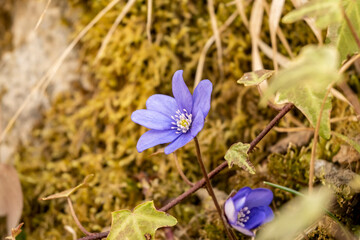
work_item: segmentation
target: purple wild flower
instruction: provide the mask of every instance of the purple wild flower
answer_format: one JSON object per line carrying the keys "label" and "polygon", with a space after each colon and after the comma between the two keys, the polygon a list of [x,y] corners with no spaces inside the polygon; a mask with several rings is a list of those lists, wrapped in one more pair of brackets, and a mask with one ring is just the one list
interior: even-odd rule
{"label": "purple wild flower", "polygon": [[272,220],[274,216],[272,209],[269,206],[273,198],[273,194],[271,190],[264,188],[257,188],[253,190],[248,187],[243,187],[232,197],[228,198],[225,203],[224,208],[225,215],[227,219],[229,224],[238,231],[246,235],[250,236],[254,236],[254,234],[251,230],[255,229],[260,226]]}
{"label": "purple wild flower", "polygon": [[205,119],[210,109],[210,103],[212,88],[212,83],[208,80],[202,80],[195,89],[192,96],[182,77],[183,70],[177,70],[172,79],[172,89],[174,98],[166,95],[156,94],[149,97],[146,103],[146,109],[138,110],[132,113],[131,119],[136,123],[151,129],[142,135],[138,141],[137,146],[138,153],[159,144],[170,143],[165,149],[165,154],[169,154],[182,147],[194,138],[203,128]]}

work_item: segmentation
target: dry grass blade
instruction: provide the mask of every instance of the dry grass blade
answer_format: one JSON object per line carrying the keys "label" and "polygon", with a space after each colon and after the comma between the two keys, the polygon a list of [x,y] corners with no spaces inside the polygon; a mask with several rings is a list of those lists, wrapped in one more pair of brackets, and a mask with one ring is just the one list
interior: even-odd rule
{"label": "dry grass blade", "polygon": [[152,43],[151,32],[151,22],[152,10],[153,0],[148,0],[147,3],[147,18],[146,31],[148,40],[150,44]]}
{"label": "dry grass blade", "polygon": [[243,22],[247,29],[248,27],[249,29],[249,22],[246,16],[244,2],[244,0],[235,0],[236,7]]}
{"label": "dry grass blade", "polygon": [[105,49],[111,38],[117,27],[125,16],[129,11],[131,7],[135,2],[137,0],[129,0],[123,9],[114,22],[112,26],[103,40],[100,48],[97,54],[94,62],[96,63],[101,57],[103,54]]}
{"label": "dry grass blade", "polygon": [[[323,40],[321,31],[315,24],[315,20],[311,18],[306,18],[305,21],[309,26],[318,40],[319,44],[321,45],[323,44]],[[302,5],[308,2],[308,0],[291,0],[291,1],[295,8],[299,8]]]}
{"label": "dry grass blade", "polygon": [[4,130],[1,134],[0,139],[0,143],[3,142],[7,134],[10,130],[20,115],[27,105],[31,100],[32,96],[41,88],[45,89],[50,82],[53,78],[63,62],[75,46],[96,23],[112,8],[121,0],[113,0],[103,9],[97,14],[94,18],[76,37],[68,46],[57,60],[50,68],[46,73],[37,83],[33,88],[29,94],[10,120]]}
{"label": "dry grass blade", "polygon": [[38,20],[36,25],[34,29],[34,31],[36,31],[40,25],[45,15],[47,10],[48,10],[49,6],[50,6],[51,0],[48,0],[48,1],[42,13],[39,18],[39,20]]}
{"label": "dry grass blade", "polygon": [[[211,45],[215,42],[215,37],[213,34],[213,36],[209,38],[202,50],[197,67],[194,85],[194,89],[197,86],[201,79],[205,61],[206,54]],[[238,15],[238,13],[236,12],[234,12],[219,29],[219,31],[220,33],[226,29],[235,19]]]}
{"label": "dry grass blade", "polygon": [[275,71],[279,70],[278,69],[277,57],[276,56],[277,50],[276,37],[276,33],[278,28],[281,15],[285,1],[286,0],[273,0],[270,8],[269,21],[269,25],[271,41],[272,46],[273,50],[273,62]]}
{"label": "dry grass blade", "polygon": [[224,75],[223,68],[223,64],[222,57],[223,53],[221,44],[220,31],[218,30],[215,12],[214,8],[214,4],[213,0],[207,0],[207,4],[210,17],[211,21],[212,28],[214,33],[215,41],[217,49],[217,56],[218,64],[221,78],[222,80]]}
{"label": "dry grass blade", "polygon": [[[260,40],[259,42],[259,46],[261,50],[265,55],[271,59],[273,59],[274,55],[272,48],[270,47],[264,42]],[[289,58],[286,57],[278,52],[276,52],[276,56],[278,64],[283,67],[286,67],[289,63],[290,62]]]}
{"label": "dry grass blade", "polygon": [[253,71],[261,69],[263,69],[263,66],[259,51],[258,46],[260,39],[260,34],[264,11],[263,0],[255,0],[253,5],[252,8],[250,20],[249,25],[249,29],[251,38],[252,46],[252,69]]}

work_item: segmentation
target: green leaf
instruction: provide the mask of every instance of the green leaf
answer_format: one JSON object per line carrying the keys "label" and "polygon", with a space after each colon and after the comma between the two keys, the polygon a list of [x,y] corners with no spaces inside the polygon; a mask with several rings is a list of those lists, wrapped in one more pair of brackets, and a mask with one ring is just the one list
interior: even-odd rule
{"label": "green leaf", "polygon": [[[340,27],[339,32],[337,43],[337,48],[340,54],[340,61],[345,60],[348,56],[353,54],[359,52],[359,48],[353,36],[349,27],[345,20],[343,20]],[[345,12],[354,28],[358,36],[360,36],[360,1],[352,0],[346,0],[344,6]]]}
{"label": "green leaf", "polygon": [[[278,74],[273,77],[273,80],[264,94],[262,101],[263,105],[273,94],[277,93],[276,103],[281,104],[289,102],[293,103],[307,118],[313,127],[315,127],[320,113],[322,103],[328,88],[331,84],[340,79],[340,76],[337,71],[338,61],[337,51],[332,47],[322,47],[308,46],[303,48],[303,49],[299,56],[290,63],[288,68],[280,71]],[[320,123],[319,135],[326,139],[330,139],[330,123],[331,99],[327,97]]]}
{"label": "green leaf", "polygon": [[155,231],[159,228],[163,227],[174,226],[178,221],[173,217],[164,212],[158,211],[154,206],[153,201],[149,201],[141,204],[136,207],[133,212],[128,210],[124,210],[116,211],[112,213],[112,224],[110,232],[106,240],[127,240],[154,239]]}
{"label": "green leaf", "polygon": [[274,72],[275,71],[262,69],[263,70],[259,70],[252,72],[248,72],[243,75],[237,82],[239,84],[244,84],[244,86],[249,86],[258,85],[265,80],[269,79],[273,74]]}
{"label": "green leaf", "polygon": [[230,169],[234,164],[235,164],[241,167],[252,174],[255,174],[255,169],[253,165],[248,159],[248,153],[247,153],[250,147],[250,144],[246,144],[239,142],[234,144],[230,147],[226,153],[224,158],[227,160]]}
{"label": "green leaf", "polygon": [[273,221],[265,226],[258,235],[256,239],[259,240],[274,240],[272,239],[280,240],[284,240],[293,239],[304,230],[319,219],[325,212],[325,208],[327,208],[331,201],[331,192],[325,188],[320,191],[316,191],[312,194],[307,196],[299,196],[292,200],[281,209],[279,213]]}
{"label": "green leaf", "polygon": [[331,132],[333,135],[339,138],[347,143],[353,147],[356,151],[360,153],[360,144],[359,144],[355,141],[341,134],[335,132]]}
{"label": "green leaf", "polygon": [[309,2],[294,10],[285,15],[282,20],[283,23],[292,23],[299,20],[303,19],[307,17],[311,17],[315,18],[315,22],[316,26],[322,29],[326,28],[328,26],[333,23],[340,22],[342,18],[340,5],[341,1],[339,0],[315,0]]}

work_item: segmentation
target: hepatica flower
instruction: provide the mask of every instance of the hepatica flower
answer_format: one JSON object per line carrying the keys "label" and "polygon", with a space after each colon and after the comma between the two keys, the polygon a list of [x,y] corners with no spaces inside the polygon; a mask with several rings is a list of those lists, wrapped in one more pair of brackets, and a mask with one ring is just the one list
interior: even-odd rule
{"label": "hepatica flower", "polygon": [[274,216],[272,209],[269,206],[273,198],[273,193],[268,189],[262,188],[258,188],[253,190],[248,187],[244,187],[237,192],[234,196],[229,198],[225,203],[224,208],[225,214],[230,225],[237,230],[246,235],[250,236],[254,236],[254,232],[250,231],[272,220]]}
{"label": "hepatica flower", "polygon": [[159,144],[170,143],[165,149],[165,154],[169,154],[182,147],[194,138],[202,129],[204,125],[204,121],[210,109],[210,103],[212,88],[212,83],[208,80],[202,80],[195,89],[192,96],[184,81],[182,75],[183,71],[179,70],[175,72],[172,81],[172,89],[174,98],[166,95],[156,94],[149,97],[146,103],[146,109],[138,110],[132,113],[131,118],[134,122],[151,129],[141,136],[137,144],[138,153]]}

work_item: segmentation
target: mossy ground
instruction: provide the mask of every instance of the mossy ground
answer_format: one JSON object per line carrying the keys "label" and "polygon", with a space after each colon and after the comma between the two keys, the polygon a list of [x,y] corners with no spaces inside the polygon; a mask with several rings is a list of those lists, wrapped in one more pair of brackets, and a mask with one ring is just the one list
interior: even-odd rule
{"label": "mossy ground", "polygon": [[[177,172],[171,155],[153,154],[161,147],[156,147],[139,154],[135,148],[138,138],[147,130],[131,121],[130,116],[134,110],[144,108],[146,99],[154,93],[171,95],[171,77],[177,69],[184,69],[184,78],[188,86],[192,86],[201,50],[213,33],[205,1],[179,1],[163,0],[154,2],[151,30],[153,43],[149,43],[146,36],[146,1],[137,1],[113,35],[100,61],[93,63],[102,41],[125,3],[121,2],[102,19],[82,40],[80,48],[83,64],[83,78],[73,83],[72,91],[63,93],[54,100],[52,109],[44,113],[43,118],[33,130],[32,140],[19,148],[16,164],[20,174],[25,200],[23,220],[28,239],[73,239],[63,226],[70,225],[81,236],[71,217],[65,200],[39,201],[39,198],[76,186],[86,175],[94,173],[95,177],[88,188],[82,189],[71,196],[79,219],[89,231],[101,231],[111,224],[111,212],[118,209],[131,208],[145,200],[153,200],[158,208],[188,188]],[[245,88],[235,83],[246,72],[251,71],[251,44],[249,34],[238,16],[230,27],[221,34],[223,51],[224,80],[220,78],[215,45],[210,48],[206,58],[203,79],[208,78],[214,85],[211,109],[204,128],[198,137],[208,170],[223,162],[223,156],[231,144],[238,141],[250,142],[276,114],[275,110],[258,107],[259,96],[255,88]],[[213,180],[213,186],[227,194],[246,185],[252,187],[262,187],[265,179],[297,189],[307,186],[308,173],[309,147],[298,148],[290,147],[285,155],[268,153],[268,147],[276,143],[283,135],[272,131],[259,145],[250,157],[257,167],[257,175],[251,175],[235,167],[220,174]],[[180,221],[173,231],[182,239],[224,239],[222,227],[214,210],[201,207],[201,199],[197,196],[191,196],[168,212]],[[301,46],[317,41],[305,23],[281,26],[294,52],[298,52]],[[111,1],[89,1],[71,0],[74,6],[81,9],[80,22],[72,23],[78,32],[101,10]],[[192,142],[177,152],[187,177],[194,181],[201,179],[201,173],[195,161],[195,149]],[[228,6],[223,2],[215,1],[218,25],[222,25],[235,10],[235,6]],[[275,190],[275,209],[291,198],[290,194]],[[270,43],[266,16],[261,37],[265,42]],[[263,56],[264,67],[272,70],[272,61]],[[323,155],[330,154],[326,150],[327,143],[322,143]],[[164,232],[159,231],[159,238],[165,238]],[[285,50],[279,45],[279,51],[286,55]],[[286,119],[279,124],[288,126]],[[304,118],[295,111],[295,117]],[[287,11],[292,7],[286,5]],[[343,108],[343,112],[350,110]]]}

